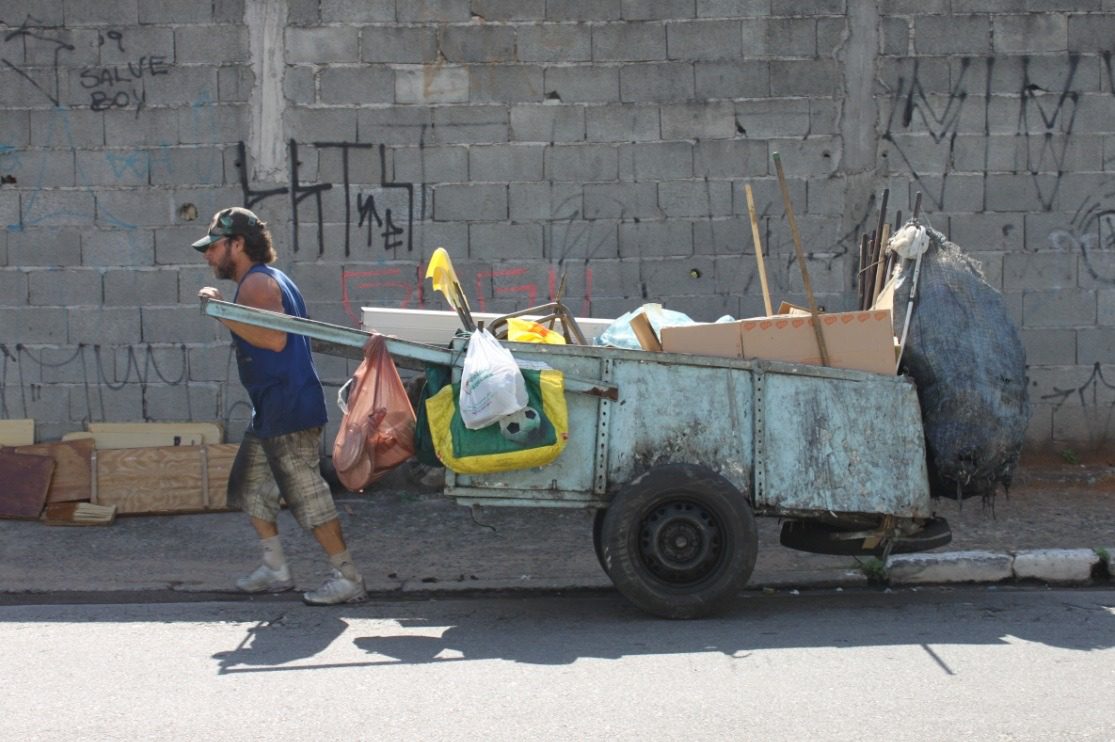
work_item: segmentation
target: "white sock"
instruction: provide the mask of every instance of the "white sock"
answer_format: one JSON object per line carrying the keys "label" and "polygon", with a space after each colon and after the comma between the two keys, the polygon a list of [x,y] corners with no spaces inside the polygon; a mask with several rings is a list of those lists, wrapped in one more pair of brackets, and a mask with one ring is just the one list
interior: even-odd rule
{"label": "white sock", "polygon": [[277,535],[266,539],[261,539],[260,543],[262,550],[262,559],[264,564],[268,567],[275,570],[280,569],[286,562],[280,538]]}
{"label": "white sock", "polygon": [[344,551],[329,557],[332,566],[338,571],[348,580],[357,581],[361,578],[353,563],[349,552],[346,548]]}

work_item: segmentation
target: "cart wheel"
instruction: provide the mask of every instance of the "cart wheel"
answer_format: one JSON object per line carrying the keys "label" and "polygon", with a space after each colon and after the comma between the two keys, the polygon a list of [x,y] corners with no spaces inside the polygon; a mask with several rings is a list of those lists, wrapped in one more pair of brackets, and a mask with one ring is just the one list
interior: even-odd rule
{"label": "cart wheel", "polygon": [[712,614],[737,596],[751,576],[757,558],[757,530],[754,516],[746,496],[721,476],[701,465],[671,464],[654,468],[619,491],[604,514],[601,535],[604,552],[604,567],[619,591],[635,605],[657,616],[679,619],[696,618]]}
{"label": "cart wheel", "polygon": [[607,510],[602,508],[595,511],[593,526],[593,544],[598,561],[607,575],[608,570],[606,565],[605,558],[603,540],[603,524]]}

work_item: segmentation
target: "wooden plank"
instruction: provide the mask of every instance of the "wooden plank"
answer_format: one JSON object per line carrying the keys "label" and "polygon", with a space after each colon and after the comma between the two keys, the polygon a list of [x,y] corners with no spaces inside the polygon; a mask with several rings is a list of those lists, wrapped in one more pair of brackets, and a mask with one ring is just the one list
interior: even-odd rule
{"label": "wooden plank", "polygon": [[99,450],[97,454],[96,504],[116,505],[119,514],[201,512],[225,509],[227,500],[227,478],[238,444],[219,444],[211,446],[178,446]]}
{"label": "wooden plank", "polygon": [[47,497],[47,503],[82,501],[91,499],[91,457],[94,445],[91,439],[52,443],[46,443],[12,448],[15,453],[49,456],[56,464]]}
{"label": "wooden plank", "polygon": [[635,335],[643,350],[661,352],[662,346],[645,312],[640,312],[631,318],[630,325]]}
{"label": "wooden plank", "polygon": [[99,450],[108,450],[159,447],[188,447],[201,445],[205,437],[197,432],[181,432],[153,430],[147,432],[123,430],[117,431],[82,432],[68,433],[62,436],[62,442],[90,439],[94,441],[95,448]]}
{"label": "wooden plank", "polygon": [[34,444],[34,431],[35,423],[34,419],[6,419],[0,421],[0,446],[17,446]]}
{"label": "wooden plank", "polygon": [[37,519],[43,509],[55,464],[52,458],[46,456],[21,454],[7,451],[0,451],[0,518],[25,519]]}
{"label": "wooden plank", "polygon": [[[105,433],[121,436],[134,433],[144,437],[154,435],[164,441],[168,435],[172,438],[166,445],[175,445],[220,444],[223,440],[223,426],[216,422],[89,422],[86,428],[96,436]],[[176,444],[173,440],[174,435],[182,438],[182,442]],[[197,440],[197,444],[185,442],[187,439]],[[145,447],[144,442],[130,447]]]}
{"label": "wooden plank", "polygon": [[110,525],[115,521],[116,507],[97,505],[87,502],[60,502],[47,505],[40,519],[45,525],[60,526],[105,526]]}

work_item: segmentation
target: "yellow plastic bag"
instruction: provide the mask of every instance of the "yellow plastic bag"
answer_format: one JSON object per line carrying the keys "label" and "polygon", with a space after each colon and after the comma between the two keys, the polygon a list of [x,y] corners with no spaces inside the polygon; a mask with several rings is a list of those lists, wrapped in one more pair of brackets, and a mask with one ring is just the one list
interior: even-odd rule
{"label": "yellow plastic bag", "polygon": [[562,453],[568,438],[568,412],[565,401],[563,373],[555,369],[523,370],[528,392],[528,408],[479,430],[470,430],[463,425],[456,402],[459,392],[459,383],[445,386],[425,402],[431,437],[437,457],[448,468],[457,473],[478,474],[539,467],[551,463]]}
{"label": "yellow plastic bag", "polygon": [[553,344],[558,345],[567,343],[562,334],[533,321],[515,317],[507,318],[508,341],[515,342]]}

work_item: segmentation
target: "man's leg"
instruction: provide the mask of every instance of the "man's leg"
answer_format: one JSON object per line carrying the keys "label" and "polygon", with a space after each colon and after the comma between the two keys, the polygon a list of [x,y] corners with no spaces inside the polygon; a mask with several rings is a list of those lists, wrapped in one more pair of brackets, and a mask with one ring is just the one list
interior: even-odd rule
{"label": "man's leg", "polygon": [[315,538],[325,551],[334,569],[347,579],[356,582],[362,582],[361,574],[355,568],[343,537],[341,525],[339,519],[335,518],[311,530]]}
{"label": "man's leg", "polygon": [[326,553],[334,569],[334,575],[317,590],[304,594],[304,600],[312,606],[362,601],[366,596],[363,579],[355,567],[346,546],[330,490],[320,473],[319,451],[322,431],[317,428],[267,439],[264,445],[271,468],[280,490],[295,518],[303,528],[311,532]]}
{"label": "man's leg", "polygon": [[276,519],[279,508],[278,491],[265,453],[259,439],[249,432],[244,437],[230,473],[228,492],[230,506],[238,507],[246,513],[259,537],[262,554],[262,563],[250,574],[235,581],[238,589],[248,593],[271,592],[280,592],[292,589],[294,585],[278,534]]}

